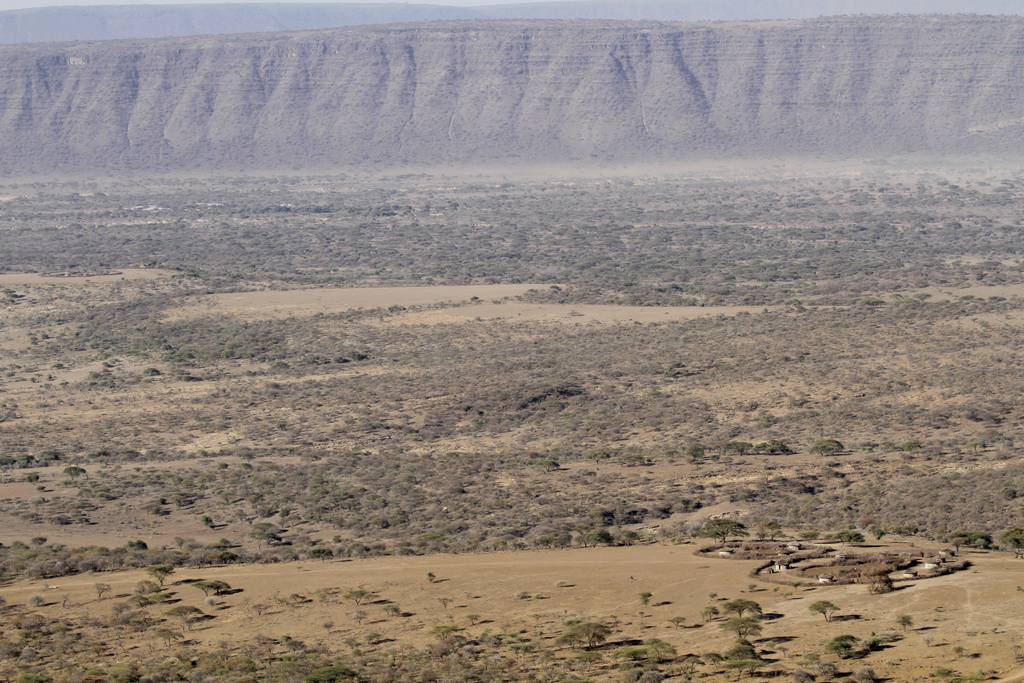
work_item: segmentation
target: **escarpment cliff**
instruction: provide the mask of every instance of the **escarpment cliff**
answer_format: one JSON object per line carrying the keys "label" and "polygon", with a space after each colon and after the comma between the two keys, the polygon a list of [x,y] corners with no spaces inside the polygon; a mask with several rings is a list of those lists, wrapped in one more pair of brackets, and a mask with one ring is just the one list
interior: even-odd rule
{"label": "escarpment cliff", "polygon": [[971,17],[859,18],[732,24],[684,24],[523,21],[434,23],[278,34],[0,47],[0,172],[341,168],[369,165],[665,161],[695,158],[802,156],[819,157],[907,154],[991,154],[1014,157],[1024,151],[1024,19]]}

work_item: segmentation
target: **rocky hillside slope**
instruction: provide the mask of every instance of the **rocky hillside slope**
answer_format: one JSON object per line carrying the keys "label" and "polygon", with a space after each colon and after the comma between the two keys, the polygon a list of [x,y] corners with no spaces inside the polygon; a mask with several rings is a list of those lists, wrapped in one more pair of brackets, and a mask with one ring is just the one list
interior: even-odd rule
{"label": "rocky hillside slope", "polygon": [[283,34],[7,47],[0,48],[0,166],[3,172],[335,168],[374,165],[636,161],[734,157],[974,154],[1020,155],[1024,141],[1024,20],[1016,18],[897,17],[730,24],[682,24],[528,21],[435,23]]}

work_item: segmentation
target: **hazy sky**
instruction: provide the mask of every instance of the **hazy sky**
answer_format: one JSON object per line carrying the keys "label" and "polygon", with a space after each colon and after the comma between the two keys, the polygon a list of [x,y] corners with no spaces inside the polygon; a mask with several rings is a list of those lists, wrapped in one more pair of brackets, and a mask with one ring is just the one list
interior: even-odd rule
{"label": "hazy sky", "polygon": [[[235,2],[257,2],[261,0],[57,0],[0,0],[0,10],[19,9],[39,7],[82,5],[113,5],[136,4],[185,4]],[[438,0],[434,1],[399,3],[393,2],[389,4],[429,4],[455,6],[467,6],[532,3],[539,0]],[[388,4],[389,0],[328,0],[329,2],[352,3],[358,4],[380,2]],[[271,2],[316,2],[319,0],[263,0]]]}

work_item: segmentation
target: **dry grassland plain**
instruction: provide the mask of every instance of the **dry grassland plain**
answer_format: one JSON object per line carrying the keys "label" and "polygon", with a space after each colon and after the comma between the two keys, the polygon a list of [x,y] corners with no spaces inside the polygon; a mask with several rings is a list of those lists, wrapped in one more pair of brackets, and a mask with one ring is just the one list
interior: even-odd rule
{"label": "dry grassland plain", "polygon": [[[756,600],[766,615],[764,633],[753,641],[773,654],[768,657],[776,671],[800,665],[800,654],[818,651],[821,641],[847,634],[866,639],[870,634],[897,631],[900,639],[877,652],[851,661],[825,655],[843,669],[873,667],[878,676],[893,680],[913,680],[941,668],[1000,670],[1012,669],[1020,622],[1016,604],[1003,598],[1016,592],[1020,566],[1004,557],[972,553],[975,568],[969,572],[915,583],[889,596],[870,596],[861,585],[783,590],[762,582],[749,589],[749,562],[698,558],[691,544],[523,552],[488,555],[375,558],[353,561],[307,561],[275,566],[211,568],[174,574],[167,584],[175,605],[193,605],[209,616],[183,633],[195,646],[245,642],[258,633],[278,642],[284,637],[346,650],[351,637],[365,650],[368,636],[388,649],[428,648],[436,638],[433,627],[455,625],[461,637],[473,641],[490,633],[556,651],[548,664],[552,672],[571,666],[573,652],[553,645],[566,621],[600,619],[614,626],[604,658],[624,645],[657,638],[673,645],[681,656],[728,649],[736,638],[720,628],[722,620],[704,621],[700,609],[736,598]],[[101,577],[68,577],[56,582],[22,582],[3,591],[9,603],[26,602],[31,594],[42,592],[48,603],[38,610],[52,619],[75,619],[107,611],[130,596],[136,584],[151,578],[143,571],[129,571]],[[162,649],[153,638],[131,634],[115,645],[122,656]],[[218,598],[212,606],[189,581],[226,581],[237,592]],[[824,599],[841,607],[828,624],[807,606]],[[98,601],[93,583],[98,578],[110,583],[110,593]],[[358,604],[343,595],[355,589],[374,593]],[[906,631],[895,621],[900,614],[914,615],[914,625]],[[637,595],[652,592],[651,605],[640,605]],[[402,610],[397,616],[383,610],[390,603]],[[667,621],[678,616],[687,618],[681,626]],[[146,609],[159,616],[167,607]]]}
{"label": "dry grassland plain", "polygon": [[182,308],[169,310],[166,319],[186,319],[200,311],[206,314],[225,314],[249,320],[298,317],[344,312],[353,309],[383,309],[434,304],[463,304],[438,310],[416,312],[401,316],[394,321],[403,324],[426,324],[444,322],[463,322],[469,319],[496,320],[516,318],[535,321],[584,323],[595,322],[661,322],[683,320],[706,316],[761,312],[764,308],[725,306],[655,308],[638,306],[543,304],[530,304],[495,301],[521,295],[542,285],[483,285],[473,286],[352,289],[312,289],[256,292],[205,296],[194,302],[186,300]]}
{"label": "dry grassland plain", "polygon": [[[1024,277],[1019,259],[1018,177],[977,171],[899,172],[837,176],[521,179],[262,179],[196,188],[57,185],[40,197],[5,186],[10,261],[0,276],[0,598],[0,672],[9,679],[71,681],[193,680],[554,681],[722,680],[777,675],[833,680],[1011,680],[1020,664],[1019,561],[1001,534],[1022,525],[1024,411],[1020,411]],[[736,520],[755,538],[764,528],[886,561],[955,546],[968,568],[871,594],[865,576],[848,585],[787,585],[749,576],[759,561],[694,555],[710,519]],[[724,606],[736,598],[757,601],[762,611],[748,649],[738,648]],[[609,629],[602,644],[573,641],[572,629],[598,622]],[[830,621],[807,608],[819,600],[840,607]],[[168,206],[159,216],[116,208]]]}

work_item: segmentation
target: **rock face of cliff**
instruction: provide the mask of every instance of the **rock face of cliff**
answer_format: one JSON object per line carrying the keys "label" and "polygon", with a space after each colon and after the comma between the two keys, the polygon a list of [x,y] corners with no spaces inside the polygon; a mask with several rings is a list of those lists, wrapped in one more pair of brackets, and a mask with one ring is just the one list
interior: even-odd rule
{"label": "rock face of cliff", "polygon": [[802,156],[823,157],[906,154],[994,154],[1019,157],[1024,146],[1024,20],[1014,18],[890,17],[708,25],[696,24],[519,21],[435,23],[281,34],[10,47],[0,48],[0,170],[7,172],[342,168],[366,165],[664,161],[697,158]]}

